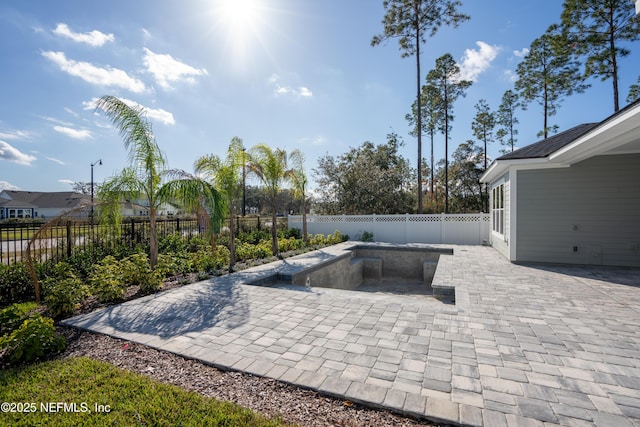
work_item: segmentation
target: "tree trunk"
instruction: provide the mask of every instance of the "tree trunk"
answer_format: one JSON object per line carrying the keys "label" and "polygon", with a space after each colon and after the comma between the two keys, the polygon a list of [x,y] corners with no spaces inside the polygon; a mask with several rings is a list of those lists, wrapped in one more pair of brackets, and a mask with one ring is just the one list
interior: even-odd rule
{"label": "tree trunk", "polygon": [[235,264],[235,222],[232,216],[231,216],[229,221],[230,237],[229,245],[230,255],[229,272],[231,273]]}
{"label": "tree trunk", "polygon": [[[278,255],[278,250],[277,229],[277,215],[275,207],[274,207],[272,211],[272,225],[271,229],[272,239],[272,251],[273,255]],[[275,201],[274,199],[274,203],[275,205]]]}
{"label": "tree trunk", "polygon": [[421,94],[420,58],[420,33],[418,24],[416,21],[416,60],[417,82],[417,134],[418,156],[417,162],[418,166],[417,172],[418,186],[418,213],[422,213],[422,170],[421,166],[422,152],[422,117]]}
{"label": "tree trunk", "polygon": [[156,221],[156,207],[150,203],[149,210],[149,220],[150,248],[150,265],[152,269],[156,266],[158,259],[158,243]]}
{"label": "tree trunk", "polygon": [[619,112],[619,94],[618,81],[617,58],[615,42],[614,25],[613,19],[614,11],[612,5],[610,8],[610,23],[609,43],[611,54],[612,78],[613,83],[614,99],[614,112]]}
{"label": "tree trunk", "polygon": [[303,240],[307,245],[308,241],[308,232],[307,228],[306,209],[306,202],[303,194],[302,212],[303,230]]}

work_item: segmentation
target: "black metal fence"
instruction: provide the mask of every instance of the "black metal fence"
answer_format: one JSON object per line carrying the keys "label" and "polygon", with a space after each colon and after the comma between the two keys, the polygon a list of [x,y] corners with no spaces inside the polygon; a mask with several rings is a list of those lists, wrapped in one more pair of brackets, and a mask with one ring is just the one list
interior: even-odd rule
{"label": "black metal fence", "polygon": [[[26,259],[28,247],[33,259],[40,262],[51,259],[60,261],[86,249],[91,245],[98,243],[107,247],[115,247],[119,245],[127,245],[131,247],[148,244],[149,238],[149,218],[127,218],[122,221],[119,231],[108,225],[92,224],[86,220],[69,219],[50,224],[39,222],[22,222],[0,223],[0,264],[10,264]],[[207,221],[195,218],[177,218],[161,218],[156,220],[157,235],[159,239],[168,236],[176,234],[185,239],[190,239],[197,235],[203,237],[208,234]],[[237,232],[248,232],[272,226],[270,217],[258,216],[242,217],[238,216],[231,219],[235,222]],[[278,227],[286,227],[286,218],[278,218]],[[224,227],[223,232],[229,228]]]}

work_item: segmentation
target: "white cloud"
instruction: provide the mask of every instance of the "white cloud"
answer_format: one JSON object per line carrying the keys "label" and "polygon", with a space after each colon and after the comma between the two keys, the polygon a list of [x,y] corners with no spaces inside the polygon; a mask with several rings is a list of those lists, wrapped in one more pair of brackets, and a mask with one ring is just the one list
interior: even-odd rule
{"label": "white cloud", "polygon": [[476,50],[472,49],[466,49],[460,65],[461,80],[475,81],[479,75],[490,67],[491,63],[496,57],[501,48],[499,46],[491,45],[481,41],[477,41],[476,45],[480,48]]}
{"label": "white cloud", "polygon": [[62,161],[51,157],[47,157],[46,159],[59,164],[61,165],[65,165],[66,164]]}
{"label": "white cloud", "polygon": [[4,141],[0,140],[0,159],[6,160],[12,162],[25,165],[29,165],[37,159],[33,156],[23,153],[11,145]]}
{"label": "white cloud", "polygon": [[56,64],[64,71],[73,76],[78,77],[92,84],[110,87],[118,87],[126,89],[135,93],[143,92],[146,88],[143,82],[130,76],[124,71],[113,67],[101,68],[87,62],[68,60],[63,52],[58,52],[46,51],[41,54]]}
{"label": "white cloud", "polygon": [[67,107],[65,107],[64,110],[71,115],[77,118],[79,118],[79,114]]}
{"label": "white cloud", "polygon": [[6,181],[0,181],[0,190],[19,190],[19,187],[16,186]]}
{"label": "white cloud", "polygon": [[[156,120],[166,125],[175,125],[175,120],[173,114],[163,109],[159,109],[149,108],[129,99],[123,98],[119,99],[131,107],[141,107],[145,109],[146,114],[149,119]],[[89,101],[83,102],[84,110],[91,110],[95,109],[98,98],[93,98]]]}
{"label": "white cloud", "polygon": [[7,131],[0,131],[0,138],[3,139],[11,140],[24,139],[28,139],[32,138],[33,134],[32,133],[28,131],[18,130],[11,130]]}
{"label": "white cloud", "polygon": [[322,136],[318,136],[314,137],[307,137],[299,139],[298,143],[301,145],[306,146],[312,145],[315,146],[322,146],[327,144],[327,139]]}
{"label": "white cloud", "polygon": [[518,75],[513,71],[509,69],[507,69],[504,71],[504,75],[507,81],[514,83],[517,81],[518,77]]}
{"label": "white cloud", "polygon": [[101,46],[108,42],[112,42],[116,39],[113,34],[105,34],[96,30],[85,33],[79,33],[73,32],[65,23],[59,23],[54,30],[54,34],[69,38],[74,41],[87,44],[96,47]]}
{"label": "white cloud", "polygon": [[300,96],[307,97],[312,97],[312,93],[308,88],[304,87],[300,87],[299,90],[299,92]]}
{"label": "white cloud", "polygon": [[58,182],[65,184],[74,185],[75,183],[75,181],[67,179],[59,179]]}
{"label": "white cloud", "polygon": [[513,53],[516,57],[523,58],[529,53],[529,49],[528,48],[524,48],[518,51],[518,50],[513,51]]}
{"label": "white cloud", "polygon": [[195,82],[194,76],[208,75],[207,70],[194,68],[175,59],[170,54],[157,54],[144,47],[145,53],[143,60],[147,71],[153,75],[157,83],[164,89],[172,89],[171,84],[176,82],[185,81],[191,83]]}
{"label": "white cloud", "polygon": [[68,127],[57,125],[53,127],[54,130],[67,136],[74,139],[79,139],[79,140],[91,138],[93,136],[89,130],[81,130],[75,129]]}
{"label": "white cloud", "polygon": [[311,98],[313,95],[310,89],[304,86],[301,86],[296,89],[289,86],[284,86],[279,83],[280,79],[279,75],[274,73],[270,76],[268,80],[269,84],[273,87],[274,94],[279,95],[290,95],[308,98]]}

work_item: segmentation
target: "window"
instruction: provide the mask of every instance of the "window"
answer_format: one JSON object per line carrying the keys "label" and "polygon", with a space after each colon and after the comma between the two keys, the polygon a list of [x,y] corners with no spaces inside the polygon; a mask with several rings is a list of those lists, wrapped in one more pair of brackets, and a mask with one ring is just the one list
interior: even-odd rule
{"label": "window", "polygon": [[504,183],[493,188],[492,193],[492,227],[493,231],[499,234],[504,235]]}

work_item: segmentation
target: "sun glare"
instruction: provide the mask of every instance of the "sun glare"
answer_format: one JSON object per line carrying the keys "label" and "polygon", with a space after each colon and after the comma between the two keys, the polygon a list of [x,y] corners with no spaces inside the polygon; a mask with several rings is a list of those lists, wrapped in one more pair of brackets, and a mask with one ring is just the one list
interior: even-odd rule
{"label": "sun glare", "polygon": [[230,52],[230,57],[237,66],[247,62],[253,50],[263,43],[264,24],[266,19],[266,10],[263,0],[218,0],[214,13],[215,17],[216,27],[220,30],[225,41],[226,49]]}
{"label": "sun glare", "polygon": [[237,31],[239,32],[255,24],[257,12],[258,2],[255,0],[220,0],[218,9],[219,17],[227,27],[233,31]]}

